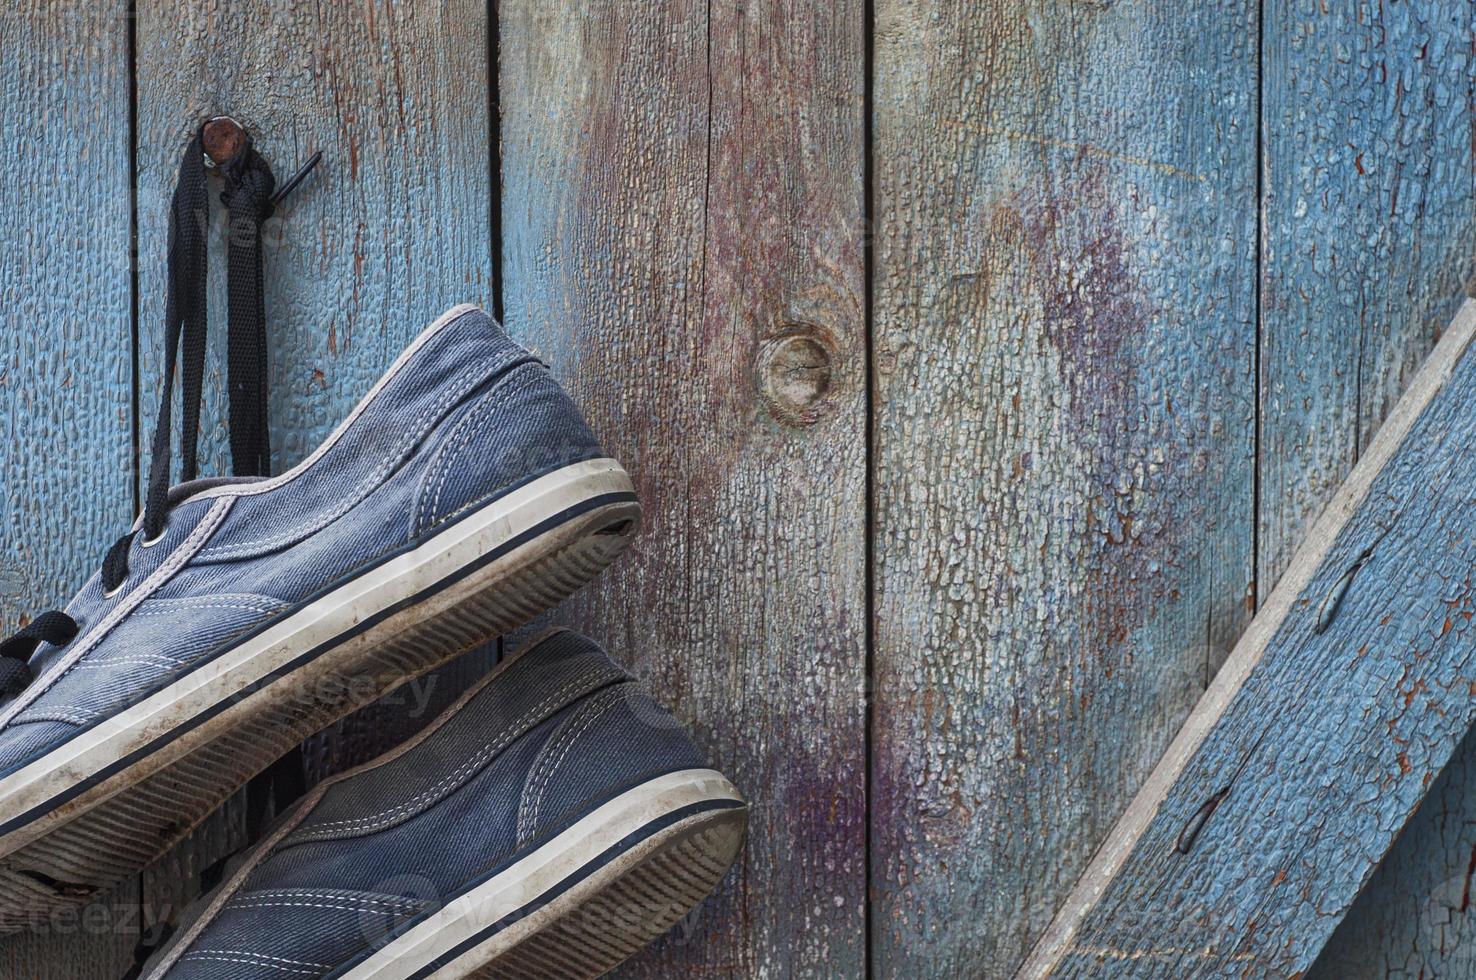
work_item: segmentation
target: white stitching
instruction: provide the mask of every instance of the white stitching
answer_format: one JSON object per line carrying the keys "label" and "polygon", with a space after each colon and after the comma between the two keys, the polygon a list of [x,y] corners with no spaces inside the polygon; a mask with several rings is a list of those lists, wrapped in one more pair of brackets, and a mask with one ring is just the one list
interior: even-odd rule
{"label": "white stitching", "polygon": [[91,723],[98,715],[85,715],[65,709],[59,708],[55,709],[45,709],[31,714],[18,723],[22,724],[42,722],[59,722],[81,726]]}
{"label": "white stitching", "polygon": [[407,802],[369,817],[334,821],[317,825],[292,838],[293,844],[345,832],[367,832],[393,820],[401,813],[409,811],[440,794],[445,788],[456,784],[469,773],[475,770],[509,743],[525,733],[524,728],[531,718],[546,711],[551,704],[570,695],[581,686],[598,682],[599,674],[591,674],[574,679],[525,713],[505,731],[503,735],[486,746],[455,772]]}
{"label": "white stitching", "polygon": [[435,797],[448,785],[454,785],[469,772],[474,770],[511,741],[525,733],[521,730],[532,717],[543,712],[554,702],[568,695],[590,680],[582,677],[572,681],[524,714],[497,739],[487,745],[454,773],[443,779],[408,802],[369,817],[335,821],[317,825],[298,839],[309,839],[327,832],[331,835],[338,832],[337,828],[352,829],[368,829],[384,818],[392,819],[399,813],[413,809],[425,800]]}
{"label": "white stitching", "polygon": [[281,957],[268,954],[262,954],[251,951],[230,949],[222,950],[205,949],[196,951],[196,954],[211,954],[234,955],[277,962],[297,966],[313,967],[323,969],[330,969],[332,965],[311,961],[305,961]]}
{"label": "white stitching", "polygon": [[263,968],[270,969],[283,973],[290,973],[295,975],[314,976],[319,975],[319,971],[278,965],[228,956],[192,953],[185,955],[184,960],[212,962],[227,962],[250,966],[258,969]]}
{"label": "white stitching", "polygon": [[115,661],[110,655],[105,654],[91,660],[86,660],[76,666],[79,667],[132,660],[146,661],[162,665],[176,665],[180,663],[177,659],[160,654],[143,651],[132,652],[124,657],[120,651],[119,657]]}
{"label": "white stitching", "polygon": [[[230,962],[256,967],[264,967],[284,972],[312,976],[318,971],[332,969],[331,964],[323,964],[292,960],[252,953],[245,951],[230,950],[224,951],[204,950],[187,953],[184,959]],[[298,967],[309,967],[304,969]]]}
{"label": "white stitching", "polygon": [[524,815],[528,820],[528,828],[535,826],[542,804],[542,800],[554,776],[577,741],[618,702],[624,701],[629,685],[622,684],[612,687],[590,699],[581,710],[587,714],[579,723],[577,730],[569,729],[560,738],[563,744],[557,758],[545,769],[539,786],[531,801],[525,791],[519,819],[519,840],[524,837]]}
{"label": "white stitching", "polygon": [[426,433],[442,418],[447,407],[479,384],[487,382],[487,376],[481,372],[469,376],[458,385],[444,392],[412,425],[417,428],[413,435],[402,441],[384,458],[377,468],[348,494],[342,498],[339,506],[323,514],[315,521],[277,536],[253,540],[233,545],[206,549],[200,556],[202,561],[234,558],[250,552],[271,550],[277,546],[310,536],[333,522],[357,505],[380,484],[407,451],[423,438]]}
{"label": "white stitching", "polygon": [[425,904],[422,900],[399,896],[381,895],[363,895],[341,892],[319,892],[291,889],[264,889],[257,891],[246,893],[241,896],[243,900],[252,901],[265,898],[314,898],[335,901],[354,901],[372,904],[421,907]]}
{"label": "white stitching", "polygon": [[282,605],[287,601],[274,596],[255,593],[212,593],[214,594],[171,596],[158,597],[149,600],[149,604],[159,606],[177,606],[205,601],[216,602],[233,602],[246,608],[267,607],[276,607]]}
{"label": "white stitching", "polygon": [[58,661],[0,713],[0,727],[7,725],[64,677],[80,659],[97,646],[112,630],[165,582],[194,557],[196,549],[214,532],[231,508],[234,498],[224,498],[211,507],[188,537],[171,553],[168,559],[136,589],[130,593],[85,637],[62,659]]}
{"label": "white stitching", "polygon": [[[528,374],[520,381],[507,387],[501,391],[495,405],[490,403],[486,405],[487,411],[483,415],[490,414],[492,407],[502,408],[515,397],[546,378],[546,374],[535,365],[530,365]],[[441,472],[435,495],[433,507],[427,516],[431,516],[440,509],[441,499],[450,476],[452,460],[448,459],[447,464]],[[468,446],[474,433],[469,426],[463,440]]]}
{"label": "white stitching", "polygon": [[520,802],[516,827],[517,839],[521,842],[528,836],[532,821],[530,806],[533,787],[540,783],[548,759],[561,748],[573,729],[585,716],[594,702],[587,702],[578,707],[553,733],[540,749],[532,761],[519,797]]}
{"label": "white stitching", "polygon": [[258,902],[243,901],[230,904],[229,909],[290,908],[311,908],[327,910],[367,913],[381,915],[398,915],[420,911],[419,907],[403,906],[399,907],[387,906],[380,908],[372,908],[367,905],[361,906],[339,905],[303,902]]}
{"label": "white stitching", "polygon": [[[192,610],[209,609],[240,610],[262,614],[274,612],[285,607],[286,603],[264,597],[262,606],[186,601],[189,597],[146,599],[133,614],[133,618],[168,615],[178,610],[188,609]],[[121,665],[168,667],[180,667],[185,665],[185,661],[161,655],[138,652],[128,656],[103,656],[77,663],[73,669],[98,669]],[[147,608],[160,604],[168,604],[168,608]]]}
{"label": "white stitching", "polygon": [[[279,603],[273,606],[255,606],[219,603],[176,603],[165,609],[141,609],[134,612],[135,617],[167,615],[177,610],[188,609],[194,610],[202,609],[241,610],[260,613],[270,612],[283,608],[287,603]],[[175,602],[175,600],[151,600],[151,602]]]}
{"label": "white stitching", "polygon": [[421,482],[422,495],[418,522],[414,531],[418,532],[428,525],[432,509],[429,505],[429,495],[423,491],[430,486],[432,476],[439,476],[444,481],[452,466],[451,452],[464,434],[469,444],[472,429],[470,423],[483,417],[494,404],[501,405],[504,399],[499,395],[499,386],[495,386],[476,402],[468,412],[458,421],[430,464],[431,470]]}
{"label": "white stitching", "polygon": [[91,669],[100,669],[123,665],[145,666],[152,667],[179,667],[184,666],[183,662],[163,657],[153,657],[146,655],[139,655],[128,657],[105,657],[77,664],[74,669],[78,670]]}
{"label": "white stitching", "polygon": [[[510,400],[540,380],[545,375],[531,363],[513,369],[508,378],[488,391],[458,423],[451,433],[433,463],[438,469],[434,499],[428,506],[429,496],[422,496],[422,509],[417,531],[432,526],[435,512],[439,510],[441,498],[455,462],[454,455],[469,444],[476,431],[471,423],[481,421],[496,409],[505,407]],[[514,381],[510,375],[519,371],[523,366],[532,369],[522,379]],[[431,473],[427,475],[421,486],[429,487]]]}

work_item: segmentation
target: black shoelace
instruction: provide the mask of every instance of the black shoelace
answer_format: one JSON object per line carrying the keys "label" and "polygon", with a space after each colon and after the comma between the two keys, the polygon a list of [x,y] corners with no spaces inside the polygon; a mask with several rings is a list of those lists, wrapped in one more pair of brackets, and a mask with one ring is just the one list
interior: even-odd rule
{"label": "black shoelace", "polygon": [[[168,256],[166,320],[166,363],[161,405],[152,442],[152,455],[144,509],[138,529],[123,536],[109,549],[103,563],[101,581],[105,593],[114,594],[127,582],[132,544],[140,534],[147,545],[165,534],[170,505],[172,409],[177,360],[183,352],[181,441],[182,483],[198,477],[198,442],[207,335],[207,280],[210,203],[202,136],[198,131],[185,150],[172,202]],[[266,476],[269,471],[268,391],[261,230],[277,204],[321,158],[316,154],[278,195],[272,170],[246,137],[239,151],[218,167],[226,186],[221,198],[228,211],[228,353],[229,429],[234,472],[238,476]],[[0,645],[0,698],[14,697],[34,680],[28,661],[42,643],[63,646],[75,640],[81,625],[62,611],[46,612]]]}

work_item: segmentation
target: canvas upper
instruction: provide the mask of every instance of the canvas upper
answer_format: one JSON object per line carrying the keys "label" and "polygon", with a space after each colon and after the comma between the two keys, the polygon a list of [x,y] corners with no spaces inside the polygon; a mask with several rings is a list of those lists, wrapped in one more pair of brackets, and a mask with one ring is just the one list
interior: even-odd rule
{"label": "canvas upper", "polygon": [[655,705],[593,641],[572,632],[558,632],[535,644],[453,708],[424,736],[366,768],[324,788],[287,816],[228,883],[182,926],[181,939],[155,963],[168,966],[168,980],[272,980],[325,975],[373,949],[398,929],[462,892],[467,885],[561,832],[593,806],[652,778],[707,765],[674,718]]}
{"label": "canvas upper", "polygon": [[65,609],[81,630],[66,647],[41,646],[30,662],[37,678],[16,697],[0,705],[0,776],[15,770],[73,735],[159,690],[222,649],[332,585],[433,533],[473,507],[563,465],[604,455],[575,408],[543,364],[476,308],[462,306],[449,311],[418,338],[331,437],[297,468],[272,479],[198,481],[174,489],[166,529],[154,543],[135,539],[128,557],[129,575],[115,594],[107,594],[95,575]]}

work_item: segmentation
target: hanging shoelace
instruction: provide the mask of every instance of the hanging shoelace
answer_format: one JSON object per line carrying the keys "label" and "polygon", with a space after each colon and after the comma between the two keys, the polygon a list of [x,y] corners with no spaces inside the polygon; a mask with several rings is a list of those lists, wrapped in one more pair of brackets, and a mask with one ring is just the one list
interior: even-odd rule
{"label": "hanging shoelace", "polygon": [[[208,325],[207,282],[210,205],[202,128],[187,144],[172,201],[168,256],[166,318],[166,362],[161,404],[151,446],[152,455],[143,514],[138,529],[123,536],[108,550],[100,579],[105,593],[114,595],[128,579],[130,554],[135,537],[151,544],[165,532],[170,505],[172,413],[177,361],[182,361],[181,478],[186,483],[198,477],[198,443]],[[318,153],[278,192],[271,168],[243,132],[238,151],[217,167],[226,185],[221,198],[228,210],[228,354],[229,430],[235,476],[268,476],[270,452],[268,424],[267,370],[261,230],[276,205],[322,158]],[[14,697],[34,680],[28,661],[42,643],[64,646],[76,638],[81,626],[64,612],[51,610],[0,644],[0,698]]]}

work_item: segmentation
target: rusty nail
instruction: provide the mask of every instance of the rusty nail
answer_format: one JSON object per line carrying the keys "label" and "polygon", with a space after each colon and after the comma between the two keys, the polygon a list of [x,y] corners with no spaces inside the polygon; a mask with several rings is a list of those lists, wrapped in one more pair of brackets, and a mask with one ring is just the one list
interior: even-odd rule
{"label": "rusty nail", "polygon": [[1187,856],[1201,831],[1217,808],[1229,794],[1231,788],[1227,786],[1219,791],[1203,803],[1180,832],[1174,849],[1179,853]]}
{"label": "rusty nail", "polygon": [[1357,574],[1371,559],[1373,551],[1370,547],[1360,555],[1351,567],[1347,569],[1324,598],[1318,609],[1316,624],[1314,628],[1314,635],[1322,635],[1331,625],[1349,588]]}
{"label": "rusty nail", "polygon": [[202,141],[207,157],[217,166],[223,165],[236,156],[249,143],[249,138],[244,128],[234,119],[228,116],[217,116],[207,121],[202,130]]}

